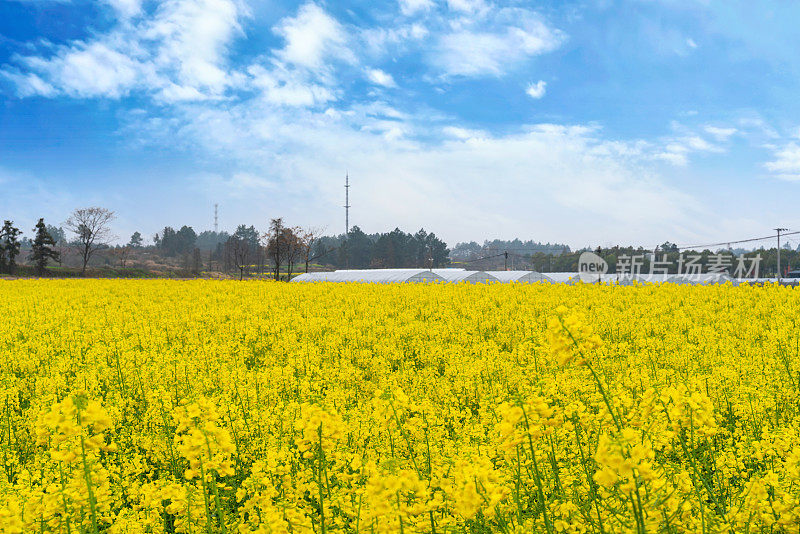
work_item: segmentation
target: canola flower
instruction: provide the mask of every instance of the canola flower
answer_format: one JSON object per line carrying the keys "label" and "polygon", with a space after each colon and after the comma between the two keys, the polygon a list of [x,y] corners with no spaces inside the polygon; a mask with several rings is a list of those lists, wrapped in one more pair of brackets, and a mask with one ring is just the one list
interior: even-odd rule
{"label": "canola flower", "polygon": [[800,336],[795,325],[800,292],[779,286],[418,285],[282,284],[269,282],[33,280],[0,282],[0,409],[0,533],[387,533],[391,532],[694,533],[787,533],[800,531]]}

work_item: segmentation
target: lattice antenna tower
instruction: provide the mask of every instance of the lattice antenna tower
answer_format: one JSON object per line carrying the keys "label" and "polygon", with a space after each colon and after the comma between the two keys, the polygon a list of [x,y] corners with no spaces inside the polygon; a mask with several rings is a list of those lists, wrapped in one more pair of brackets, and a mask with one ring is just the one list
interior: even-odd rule
{"label": "lattice antenna tower", "polygon": [[344,208],[345,208],[346,222],[346,236],[349,237],[349,208],[351,207],[349,203],[349,187],[350,189],[349,180],[349,173],[346,172],[346,181],[345,186],[346,196]]}

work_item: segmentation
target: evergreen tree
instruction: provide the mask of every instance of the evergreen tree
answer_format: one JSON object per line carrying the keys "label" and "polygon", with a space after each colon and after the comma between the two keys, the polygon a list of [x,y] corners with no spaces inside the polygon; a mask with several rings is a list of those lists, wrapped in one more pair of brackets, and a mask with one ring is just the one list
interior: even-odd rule
{"label": "evergreen tree", "polygon": [[199,276],[202,269],[202,263],[201,252],[199,248],[195,247],[193,251],[192,262],[192,271],[195,276]]}
{"label": "evergreen tree", "polygon": [[164,227],[159,244],[157,245],[166,255],[171,256],[182,254],[188,254],[192,252],[195,247],[197,236],[194,230],[190,227],[184,225],[177,232],[171,227]]}
{"label": "evergreen tree", "polygon": [[170,256],[175,254],[177,249],[177,233],[173,228],[168,226],[163,229],[160,239],[157,243],[157,247],[162,250],[165,254]]}
{"label": "evergreen tree", "polygon": [[192,253],[193,249],[195,248],[197,236],[196,232],[191,227],[184,225],[176,232],[176,252],[179,254],[187,254]]}
{"label": "evergreen tree", "polygon": [[60,253],[53,248],[56,244],[55,240],[48,231],[43,219],[40,218],[34,229],[35,237],[32,243],[32,249],[28,259],[35,264],[37,274],[41,275],[45,273],[47,264],[50,259],[57,261],[60,259]]}
{"label": "evergreen tree", "polygon": [[143,244],[143,240],[142,236],[140,232],[136,231],[132,235],[130,239],[129,246],[135,248],[141,248]]}
{"label": "evergreen tree", "polygon": [[353,226],[349,234],[347,242],[347,251],[350,267],[356,269],[369,268],[372,257],[372,253],[373,241],[357,226]]}
{"label": "evergreen tree", "polygon": [[226,242],[230,236],[227,232],[223,231],[219,232],[209,231],[203,231],[197,235],[195,246],[203,250],[215,250],[217,246]]}
{"label": "evergreen tree", "polygon": [[64,245],[67,241],[65,232],[63,228],[47,224],[46,228],[47,232],[53,239],[56,245]]}
{"label": "evergreen tree", "polygon": [[13,221],[5,220],[2,229],[0,229],[0,248],[3,252],[0,264],[0,269],[12,275],[16,267],[16,258],[20,251],[20,245],[19,236],[22,232],[17,228],[13,226]]}
{"label": "evergreen tree", "polygon": [[437,268],[445,266],[450,263],[449,255],[450,251],[445,242],[438,238],[432,233],[426,235],[426,249],[430,259],[431,267]]}

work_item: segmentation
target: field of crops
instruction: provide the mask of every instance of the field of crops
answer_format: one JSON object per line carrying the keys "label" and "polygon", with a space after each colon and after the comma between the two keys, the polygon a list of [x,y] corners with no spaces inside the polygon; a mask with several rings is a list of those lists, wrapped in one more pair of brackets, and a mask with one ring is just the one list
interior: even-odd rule
{"label": "field of crops", "polygon": [[713,286],[415,285],[285,284],[265,281],[0,281],[0,461],[0,532],[116,533],[373,532],[797,532],[800,528],[800,419],[799,292],[790,288]]}

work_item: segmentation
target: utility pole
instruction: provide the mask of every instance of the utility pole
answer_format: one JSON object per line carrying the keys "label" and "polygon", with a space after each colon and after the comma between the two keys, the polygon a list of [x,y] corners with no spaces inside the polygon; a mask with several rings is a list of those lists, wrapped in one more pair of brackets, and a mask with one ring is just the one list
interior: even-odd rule
{"label": "utility pole", "polygon": [[781,271],[780,252],[781,248],[780,247],[780,235],[782,231],[787,231],[787,228],[776,228],[777,236],[777,279],[779,284],[781,280]]}
{"label": "utility pole", "polygon": [[507,271],[508,271],[508,253],[506,250],[504,253],[504,270]]}
{"label": "utility pole", "polygon": [[218,204],[215,203],[214,208],[214,232],[218,234]]}

